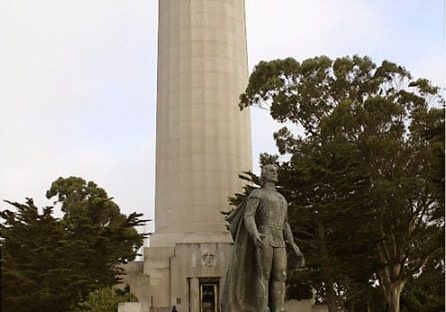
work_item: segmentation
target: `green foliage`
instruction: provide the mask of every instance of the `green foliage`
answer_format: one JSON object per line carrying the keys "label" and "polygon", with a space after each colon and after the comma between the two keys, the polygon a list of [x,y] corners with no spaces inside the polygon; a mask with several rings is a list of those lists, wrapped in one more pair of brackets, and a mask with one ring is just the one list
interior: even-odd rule
{"label": "green foliage", "polygon": [[401,311],[406,312],[439,312],[445,310],[445,275],[443,259],[438,259],[438,261],[433,261],[423,268],[423,274],[409,281],[404,290],[401,297]]}
{"label": "green foliage", "polygon": [[[237,193],[232,197],[229,198],[229,202],[232,206],[236,207],[245,199],[247,195],[249,195],[252,190],[260,185],[259,177],[257,177],[254,173],[250,172],[243,172],[243,173],[239,175],[239,178],[247,183],[243,188],[243,193]],[[224,215],[227,215],[231,212],[223,212]]]}
{"label": "green foliage", "polygon": [[2,311],[67,311],[72,304],[84,298],[91,291],[100,287],[108,287],[117,283],[122,270],[118,265],[134,259],[138,249],[142,244],[144,236],[136,231],[135,227],[144,224],[145,220],[139,219],[141,215],[133,213],[128,216],[121,214],[118,207],[107,195],[105,191],[91,182],[87,182],[80,178],[71,177],[66,179],[60,178],[53,183],[47,194],[48,198],[57,197],[55,204],[61,205],[64,214],[62,219],[53,218],[53,207],[44,207],[41,214],[30,198],[24,204],[6,201],[16,209],[1,211],[1,259],[2,263],[1,288],[1,301]]}
{"label": "green foliage", "polygon": [[292,273],[290,282],[306,280],[316,291],[317,299],[328,304],[331,312],[341,306],[350,311],[360,311],[371,298],[379,298],[370,284],[377,281],[382,292],[382,306],[391,301],[391,293],[397,288],[402,289],[426,266],[444,252],[444,100],[439,93],[439,88],[433,86],[425,79],[414,80],[406,69],[385,60],[378,66],[366,57],[345,57],[334,60],[321,56],[299,62],[291,58],[259,63],[250,77],[246,92],[240,96],[240,108],[256,105],[269,109],[272,117],[280,122],[291,122],[304,132],[296,136],[285,126],[274,134],[279,153],[289,155],[289,161],[278,162],[278,156],[265,157],[280,164],[279,176],[282,191],[289,202],[290,223],[306,257],[310,273]]}
{"label": "green foliage", "polygon": [[135,258],[137,249],[143,244],[143,237],[135,230],[135,226],[142,225],[146,220],[139,220],[140,214],[132,213],[128,216],[121,214],[118,206],[107,195],[105,191],[92,182],[87,182],[80,178],[71,177],[66,179],[60,178],[52,183],[51,187],[46,194],[48,198],[57,198],[55,204],[61,204],[61,209],[64,213],[62,221],[65,227],[66,242],[70,245],[65,256],[71,264],[81,270],[85,270],[85,275],[89,277],[89,283],[99,283],[99,285],[111,285],[117,282],[117,275],[121,272],[116,263],[125,263]]}
{"label": "green foliage", "polygon": [[66,265],[63,260],[64,247],[60,239],[63,235],[63,226],[52,215],[52,207],[45,207],[41,214],[31,199],[27,199],[25,204],[7,202],[16,207],[17,213],[6,210],[1,212],[2,222],[0,226],[1,230],[1,262],[2,266],[1,283],[1,303],[2,311],[36,311],[36,302],[42,311],[58,310],[59,306],[64,306],[66,301],[73,295],[77,293],[69,293],[63,290],[66,280],[72,278],[73,272]]}
{"label": "green foliage", "polygon": [[87,296],[85,300],[77,304],[75,308],[71,312],[116,312],[118,308],[118,304],[121,302],[137,302],[137,298],[131,293],[129,291],[128,286],[124,291],[120,291],[119,289],[115,291],[111,288],[103,288],[90,292]]}

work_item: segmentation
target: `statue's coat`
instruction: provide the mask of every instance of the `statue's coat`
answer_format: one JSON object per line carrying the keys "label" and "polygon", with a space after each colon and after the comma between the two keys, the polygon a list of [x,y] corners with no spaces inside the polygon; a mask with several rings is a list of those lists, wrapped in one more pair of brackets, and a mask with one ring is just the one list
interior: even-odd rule
{"label": "statue's coat", "polygon": [[252,240],[247,231],[244,222],[247,198],[228,216],[229,228],[233,238],[234,244],[231,260],[227,270],[222,296],[222,305],[221,303],[222,312],[256,312],[257,303],[255,282],[258,268],[255,247]]}

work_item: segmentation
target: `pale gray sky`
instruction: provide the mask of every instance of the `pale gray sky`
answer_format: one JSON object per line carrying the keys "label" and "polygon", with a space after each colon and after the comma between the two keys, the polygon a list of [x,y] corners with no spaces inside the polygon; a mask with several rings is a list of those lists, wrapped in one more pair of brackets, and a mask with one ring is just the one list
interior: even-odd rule
{"label": "pale gray sky", "polygon": [[[93,181],[104,187],[126,213],[133,211],[142,212],[149,218],[153,218],[156,75],[157,0],[0,0],[0,199],[23,201],[25,197],[33,197],[39,205],[49,204],[44,195],[51,182],[60,176],[80,176]],[[444,0],[246,0],[249,63],[251,70],[258,61],[292,56],[299,60],[323,54],[333,58],[340,56],[357,54],[370,56],[376,62],[388,59],[404,66],[416,76],[428,78],[437,85],[445,86],[445,57]],[[264,110],[252,109],[253,159],[257,160],[260,152],[275,152],[272,134],[277,127]]]}

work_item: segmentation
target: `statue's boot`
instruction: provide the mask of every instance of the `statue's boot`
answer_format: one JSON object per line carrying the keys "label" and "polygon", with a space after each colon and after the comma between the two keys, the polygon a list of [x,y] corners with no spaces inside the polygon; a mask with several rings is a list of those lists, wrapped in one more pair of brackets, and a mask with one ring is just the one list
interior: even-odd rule
{"label": "statue's boot", "polygon": [[258,292],[258,307],[257,307],[259,312],[270,312],[269,304],[268,299],[268,290],[267,283],[263,283],[263,285],[260,285],[261,291]]}
{"label": "statue's boot", "polygon": [[272,312],[285,312],[285,282],[283,281],[277,281],[277,280],[273,282],[272,287],[272,294],[271,292],[272,298],[273,308]]}

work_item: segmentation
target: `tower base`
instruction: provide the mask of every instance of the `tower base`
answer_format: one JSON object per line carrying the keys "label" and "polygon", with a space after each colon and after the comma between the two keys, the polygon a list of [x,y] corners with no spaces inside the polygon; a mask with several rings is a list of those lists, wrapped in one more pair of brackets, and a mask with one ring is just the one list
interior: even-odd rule
{"label": "tower base", "polygon": [[141,310],[145,312],[171,312],[174,305],[178,312],[184,312],[219,311],[220,301],[220,293],[223,286],[225,273],[231,256],[232,246],[230,242],[178,242],[173,246],[148,247],[144,249],[144,261],[128,263],[124,268],[127,274],[123,278],[123,283],[129,285],[131,292],[135,294],[141,303]]}

